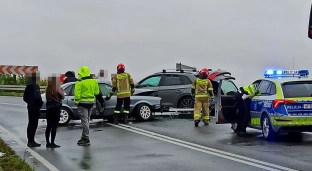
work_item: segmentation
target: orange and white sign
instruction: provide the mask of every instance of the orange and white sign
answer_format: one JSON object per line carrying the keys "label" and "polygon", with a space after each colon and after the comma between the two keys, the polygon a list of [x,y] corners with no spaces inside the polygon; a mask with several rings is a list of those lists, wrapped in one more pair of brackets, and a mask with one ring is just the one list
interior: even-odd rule
{"label": "orange and white sign", "polygon": [[0,65],[0,74],[11,74],[20,75],[24,75],[28,72],[31,72],[38,71],[38,66],[21,66],[5,65]]}

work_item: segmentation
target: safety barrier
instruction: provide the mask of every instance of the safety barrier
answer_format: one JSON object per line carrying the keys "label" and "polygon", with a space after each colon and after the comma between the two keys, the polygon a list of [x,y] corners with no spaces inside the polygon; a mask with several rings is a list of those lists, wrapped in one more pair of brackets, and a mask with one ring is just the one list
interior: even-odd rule
{"label": "safety barrier", "polygon": [[[26,86],[20,85],[0,85],[0,91],[24,91]],[[40,91],[45,91],[46,86],[40,86]]]}

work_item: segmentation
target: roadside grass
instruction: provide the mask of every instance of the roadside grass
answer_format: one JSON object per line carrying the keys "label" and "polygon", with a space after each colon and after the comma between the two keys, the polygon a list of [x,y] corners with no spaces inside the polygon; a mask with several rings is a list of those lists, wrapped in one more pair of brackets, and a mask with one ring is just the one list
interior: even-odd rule
{"label": "roadside grass", "polygon": [[5,154],[3,155],[5,156],[0,157],[0,171],[34,171],[34,167],[33,169],[25,160],[25,158],[23,159],[16,155],[14,151],[0,138],[0,152]]}
{"label": "roadside grass", "polygon": [[23,97],[23,92],[14,92],[0,91],[0,96],[10,96],[19,97]]}

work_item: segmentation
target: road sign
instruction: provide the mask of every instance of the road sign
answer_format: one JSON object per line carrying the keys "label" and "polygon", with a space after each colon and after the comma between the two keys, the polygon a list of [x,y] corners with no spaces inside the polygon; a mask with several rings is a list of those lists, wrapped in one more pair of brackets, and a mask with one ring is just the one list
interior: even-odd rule
{"label": "road sign", "polygon": [[0,74],[11,74],[20,75],[24,75],[28,72],[33,72],[38,70],[38,66],[21,66],[5,65],[0,65]]}

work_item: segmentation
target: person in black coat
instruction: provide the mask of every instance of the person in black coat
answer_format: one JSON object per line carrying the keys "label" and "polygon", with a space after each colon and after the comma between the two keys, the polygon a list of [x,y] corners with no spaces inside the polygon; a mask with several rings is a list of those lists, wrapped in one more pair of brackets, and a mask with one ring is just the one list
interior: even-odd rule
{"label": "person in black coat", "polygon": [[240,87],[240,91],[237,92],[235,96],[237,102],[239,114],[239,121],[237,125],[237,135],[240,136],[249,136],[249,135],[246,131],[247,125],[248,127],[248,122],[250,119],[250,106],[251,100],[248,96],[247,98],[248,93],[242,88],[244,87]]}
{"label": "person in black coat", "polygon": [[66,79],[64,80],[64,84],[67,83],[72,82],[76,82],[77,80],[76,76],[75,78],[75,73],[73,71],[69,71],[65,73]]}
{"label": "person in black coat", "polygon": [[31,73],[27,73],[27,85],[24,92],[23,99],[27,104],[28,114],[28,124],[27,129],[28,147],[39,147],[42,145],[35,142],[35,136],[38,125],[38,123],[40,115],[40,110],[43,104],[42,97],[41,99],[40,87],[38,84],[39,80],[40,82],[40,77],[39,73],[35,72]]}

